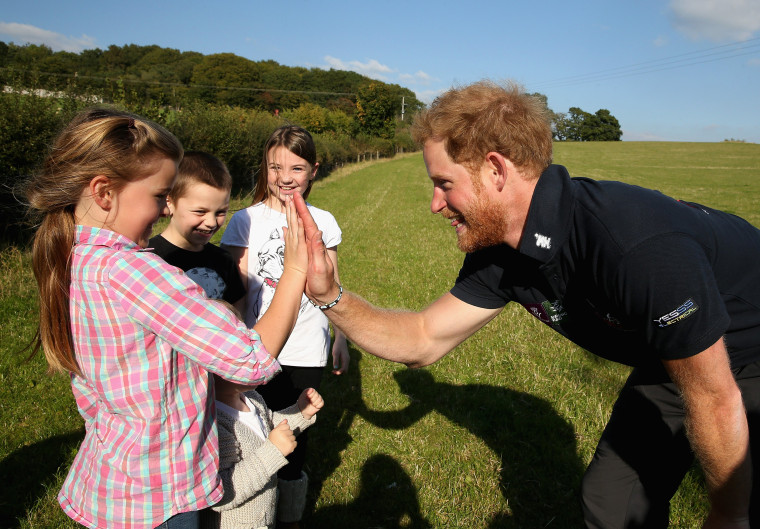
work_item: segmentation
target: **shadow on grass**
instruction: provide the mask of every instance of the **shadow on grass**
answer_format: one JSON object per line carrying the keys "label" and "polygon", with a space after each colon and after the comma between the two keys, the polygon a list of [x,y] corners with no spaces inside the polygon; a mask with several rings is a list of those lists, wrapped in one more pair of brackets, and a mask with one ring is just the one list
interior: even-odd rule
{"label": "shadow on grass", "polygon": [[[489,527],[579,527],[583,525],[578,493],[584,466],[577,455],[574,428],[560,416],[547,401],[525,393],[501,387],[475,384],[461,386],[437,382],[429,371],[423,370],[403,370],[395,373],[394,377],[402,391],[412,400],[410,418],[419,413],[419,409],[435,410],[484,441],[501,459],[500,488],[511,509],[511,514],[503,513],[494,518]],[[395,427],[396,419],[387,426]]]}
{"label": "shadow on grass", "polygon": [[309,519],[308,526],[316,528],[347,529],[374,527],[386,529],[405,528],[427,529],[433,527],[421,515],[417,498],[416,488],[400,465],[390,456],[383,454],[375,454],[363,464],[361,475],[361,488],[358,496],[351,504],[325,507],[319,510]]}
{"label": "shadow on grass", "polygon": [[326,405],[319,413],[317,422],[309,431],[309,451],[305,470],[309,477],[309,490],[305,514],[308,523],[308,514],[313,512],[316,501],[319,497],[324,482],[341,464],[341,452],[353,441],[349,432],[353,424],[355,418],[364,408],[361,390],[361,379],[359,361],[361,354],[349,343],[350,367],[347,373],[337,376],[331,373],[328,366],[320,387],[320,393],[325,397]]}
{"label": "shadow on grass", "polygon": [[0,527],[11,528],[19,526],[19,518],[24,519],[26,514],[46,492],[47,488],[61,466],[69,462],[84,437],[84,428],[67,434],[55,436],[19,449],[9,455],[0,462]]}
{"label": "shadow on grass", "polygon": [[[495,515],[488,528],[579,527],[583,525],[579,496],[580,483],[585,467],[577,454],[574,429],[547,401],[528,394],[501,387],[475,384],[462,386],[437,382],[428,370],[401,370],[393,374],[401,390],[411,401],[403,411],[376,412],[366,408],[362,398],[358,353],[352,349],[352,369],[343,380],[328,376],[321,387],[329,404],[320,414],[319,435],[312,435],[314,451],[310,459],[310,495],[305,522],[310,527],[341,527],[345,518],[347,527],[400,527],[397,515],[406,514],[405,527],[429,527],[419,512],[416,491],[421,484],[413,484],[395,460],[386,455],[377,455],[367,460],[362,471],[362,489],[359,498],[349,505],[327,507],[314,512],[314,504],[324,482],[341,463],[340,453],[351,441],[349,430],[357,415],[380,428],[405,429],[432,411],[438,412],[484,441],[501,459],[500,489],[512,512]],[[396,483],[392,490],[384,490],[379,486],[383,484]],[[389,469],[385,472],[379,463],[386,465]]]}
{"label": "shadow on grass", "polygon": [[432,527],[421,515],[417,498],[417,489],[403,469],[393,457],[383,454],[375,454],[364,462],[361,473],[361,489],[358,497],[351,504],[325,507],[315,511],[315,505],[325,481],[341,464],[341,453],[352,441],[350,430],[356,417],[366,415],[367,411],[362,395],[360,361],[361,353],[349,344],[351,366],[347,374],[339,376],[326,374],[320,389],[328,404],[320,411],[317,423],[310,430],[310,446],[306,469],[309,476],[309,491],[304,520],[305,526],[313,528],[348,529],[375,527],[387,529],[404,528],[426,529]]}

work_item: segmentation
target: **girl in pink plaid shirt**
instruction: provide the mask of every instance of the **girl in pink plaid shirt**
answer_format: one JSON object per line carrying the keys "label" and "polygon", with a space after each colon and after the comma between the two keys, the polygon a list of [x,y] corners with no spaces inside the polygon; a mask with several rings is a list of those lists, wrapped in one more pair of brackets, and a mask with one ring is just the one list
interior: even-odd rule
{"label": "girl in pink plaid shirt", "polygon": [[147,529],[197,527],[197,512],[222,498],[222,485],[218,475],[218,453],[213,386],[209,372],[251,388],[270,379],[281,369],[276,358],[295,322],[305,282],[307,253],[302,224],[290,202],[287,211],[285,270],[272,305],[265,318],[250,330],[227,309],[206,299],[202,289],[180,271],[144,249],[155,222],[167,214],[166,197],[172,186],[183,150],[176,137],[161,127],[132,114],[95,108],[81,113],[59,134],[40,173],[28,184],[27,199],[42,218],[33,242],[33,265],[40,292],[40,322],[36,350],[43,349],[51,369],[70,373],[72,389],[87,432],[58,497],[67,516],[88,527]]}

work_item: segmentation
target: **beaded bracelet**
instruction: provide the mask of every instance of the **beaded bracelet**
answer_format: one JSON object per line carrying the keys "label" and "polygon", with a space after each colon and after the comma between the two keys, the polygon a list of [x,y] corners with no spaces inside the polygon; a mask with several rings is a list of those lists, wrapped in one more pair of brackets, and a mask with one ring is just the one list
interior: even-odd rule
{"label": "beaded bracelet", "polygon": [[339,285],[339,293],[335,300],[327,304],[321,306],[316,304],[313,300],[309,300],[315,307],[323,311],[331,308],[337,304],[340,300],[342,296],[343,292],[342,285]]}

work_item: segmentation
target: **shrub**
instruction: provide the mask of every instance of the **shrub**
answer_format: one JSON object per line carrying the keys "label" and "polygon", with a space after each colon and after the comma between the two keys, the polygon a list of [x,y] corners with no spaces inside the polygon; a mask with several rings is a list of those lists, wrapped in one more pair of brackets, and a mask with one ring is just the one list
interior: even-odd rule
{"label": "shrub", "polygon": [[320,164],[320,170],[317,176],[325,176],[335,167],[341,165],[354,159],[356,155],[355,151],[352,147],[350,138],[346,135],[330,134],[313,134],[316,147],[318,160]]}
{"label": "shrub", "polygon": [[12,91],[0,93],[0,241],[20,243],[29,239],[31,232],[25,221],[26,208],[21,194],[21,185],[36,169],[41,163],[53,138],[83,104],[72,98],[47,97],[44,92],[32,90]]}
{"label": "shrub", "polygon": [[207,106],[199,104],[182,111],[173,112],[167,120],[167,127],[179,138],[186,150],[202,150],[217,156],[227,164],[233,179],[233,193],[246,192],[251,190],[255,173],[259,167],[265,142],[273,130],[281,124],[280,120],[267,112],[228,107]]}

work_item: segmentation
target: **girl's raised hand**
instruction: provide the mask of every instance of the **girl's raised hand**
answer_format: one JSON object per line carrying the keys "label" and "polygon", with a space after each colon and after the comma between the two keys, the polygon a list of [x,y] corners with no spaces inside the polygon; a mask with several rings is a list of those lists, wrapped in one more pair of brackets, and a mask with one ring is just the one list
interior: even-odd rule
{"label": "girl's raised hand", "polygon": [[285,242],[284,259],[284,270],[290,269],[297,271],[305,275],[308,267],[308,245],[306,237],[304,233],[304,224],[298,215],[292,197],[286,197],[285,208],[287,227],[283,228]]}

